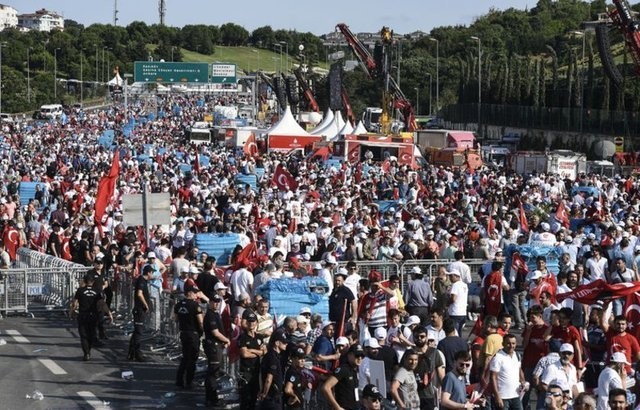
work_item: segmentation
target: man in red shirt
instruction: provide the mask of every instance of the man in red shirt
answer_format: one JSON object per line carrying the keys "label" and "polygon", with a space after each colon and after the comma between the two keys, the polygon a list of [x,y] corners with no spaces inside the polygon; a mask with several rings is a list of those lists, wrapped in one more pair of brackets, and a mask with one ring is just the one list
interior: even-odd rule
{"label": "man in red shirt", "polygon": [[[525,380],[532,380],[534,369],[539,360],[547,354],[547,346],[544,337],[548,327],[543,320],[543,308],[539,305],[534,305],[527,311],[528,320],[522,336],[522,344],[524,353],[522,360],[522,365],[525,377]],[[523,408],[528,408],[530,390],[528,390],[523,397]]]}
{"label": "man in red shirt", "polygon": [[[640,360],[640,346],[636,338],[632,335],[626,332],[627,326],[627,321],[624,315],[617,315],[614,320],[614,327],[612,330],[607,323],[603,323],[602,327],[605,332],[606,340],[606,350],[609,356],[616,352],[623,352],[625,355],[628,363],[633,363]],[[628,375],[631,371],[631,366],[626,363],[625,368]]]}
{"label": "man in red shirt", "polygon": [[[559,324],[558,326],[551,325],[550,338],[561,340],[562,343],[568,343],[572,345],[574,349],[574,356],[572,362],[578,371],[579,378],[584,369],[580,332],[572,324],[571,326],[572,309],[568,308],[561,308],[558,314]],[[548,339],[546,334],[544,338]],[[550,332],[547,329],[547,334]]]}

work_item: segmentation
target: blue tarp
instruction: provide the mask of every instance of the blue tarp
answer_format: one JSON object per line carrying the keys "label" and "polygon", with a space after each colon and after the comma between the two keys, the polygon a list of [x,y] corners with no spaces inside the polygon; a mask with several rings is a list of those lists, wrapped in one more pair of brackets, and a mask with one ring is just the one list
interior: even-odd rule
{"label": "blue tarp", "polygon": [[40,182],[20,182],[19,187],[20,205],[23,206],[28,204],[30,200],[34,198],[36,190],[36,185],[40,185],[43,190],[45,189],[44,183]]}
{"label": "blue tarp", "polygon": [[273,315],[277,315],[278,319],[288,316],[296,317],[304,306],[310,308],[312,312],[319,314],[326,320],[328,319],[328,284],[323,279],[316,277],[304,277],[300,279],[274,279],[267,282],[256,289],[256,293],[266,298],[270,301],[270,307],[269,312]]}
{"label": "blue tarp", "polygon": [[257,184],[257,176],[254,174],[238,174],[235,178],[236,184],[240,184],[243,186],[247,184],[250,185],[251,189],[256,192],[258,191]]}
{"label": "blue tarp", "polygon": [[599,197],[600,192],[598,188],[590,186],[579,186],[577,187],[573,187],[571,191],[572,196],[576,195],[576,193],[581,192],[579,193],[584,193],[588,196],[597,197]]}
{"label": "blue tarp", "polygon": [[181,164],[178,166],[181,172],[184,173],[190,172],[192,169],[191,165],[189,164]]}
{"label": "blue tarp", "polygon": [[258,178],[259,179],[260,179],[264,176],[265,172],[265,169],[263,168],[255,168],[255,173]]}
{"label": "blue tarp", "polygon": [[562,254],[561,248],[552,246],[539,246],[521,245],[519,246],[512,246],[507,249],[506,254],[505,273],[507,276],[511,266],[511,257],[514,252],[518,251],[525,261],[530,272],[536,271],[536,260],[538,256],[545,256],[548,270],[556,274],[559,272],[559,261]]}
{"label": "blue tarp", "polygon": [[203,167],[204,167],[208,168],[210,165],[210,157],[209,157],[205,155],[198,155],[199,164]]}
{"label": "blue tarp", "polygon": [[396,211],[399,209],[399,202],[394,200],[380,200],[375,202],[378,204],[380,213],[383,213],[387,211],[392,207],[394,207]]}
{"label": "blue tarp", "polygon": [[224,234],[202,233],[197,235],[196,233],[194,241],[197,248],[199,249],[200,253],[205,252],[209,255],[215,257],[218,265],[225,265],[229,263],[229,259],[234,249],[240,242],[240,238],[238,234],[232,233]]}

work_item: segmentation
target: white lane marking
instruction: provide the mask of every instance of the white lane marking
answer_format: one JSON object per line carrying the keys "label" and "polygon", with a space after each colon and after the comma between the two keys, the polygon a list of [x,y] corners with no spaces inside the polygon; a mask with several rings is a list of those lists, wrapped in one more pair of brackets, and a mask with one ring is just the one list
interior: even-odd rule
{"label": "white lane marking", "polygon": [[40,358],[37,360],[48,369],[55,375],[64,375],[68,373],[63,369],[51,359],[46,359]]}
{"label": "white lane marking", "polygon": [[94,409],[98,409],[103,410],[109,409],[111,408],[107,405],[106,405],[101,401],[92,393],[88,391],[81,391],[76,393],[82,398]]}
{"label": "white lane marking", "polygon": [[6,333],[12,337],[13,337],[14,340],[19,343],[30,343],[30,341],[26,338],[21,335],[17,330],[6,330]]}

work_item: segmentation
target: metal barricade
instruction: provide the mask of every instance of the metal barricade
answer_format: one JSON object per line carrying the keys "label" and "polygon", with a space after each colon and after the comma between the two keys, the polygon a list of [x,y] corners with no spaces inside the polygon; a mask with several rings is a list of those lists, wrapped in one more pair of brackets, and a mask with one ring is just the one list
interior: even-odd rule
{"label": "metal barricade", "polygon": [[9,313],[28,313],[27,290],[27,281],[26,270],[11,272],[7,270],[3,270],[0,274],[0,311],[5,315]]}

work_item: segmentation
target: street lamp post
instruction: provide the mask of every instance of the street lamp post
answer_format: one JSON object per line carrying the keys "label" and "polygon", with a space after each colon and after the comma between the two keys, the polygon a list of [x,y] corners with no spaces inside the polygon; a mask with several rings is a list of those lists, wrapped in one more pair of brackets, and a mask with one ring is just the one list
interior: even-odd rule
{"label": "street lamp post", "polygon": [[106,76],[105,73],[105,51],[107,48],[107,46],[103,46],[102,51],[102,81],[104,84]]}
{"label": "street lamp post", "polygon": [[54,51],[54,101],[58,102],[57,101],[57,51],[61,49],[59,48],[55,48]]}
{"label": "street lamp post", "polygon": [[414,89],[416,93],[416,116],[419,115],[419,89],[420,88],[416,87]]}
{"label": "street lamp post", "polygon": [[171,52],[171,62],[174,62],[174,51],[175,47],[173,46],[172,45]]}
{"label": "street lamp post", "polygon": [[95,45],[96,49],[95,64],[95,85],[97,88],[98,80],[99,80],[98,75],[99,72],[98,67],[98,63],[99,59],[98,54],[98,47],[99,46]]}
{"label": "street lamp post", "polygon": [[80,64],[80,103],[82,107],[83,105],[83,87],[84,89],[83,82],[83,65],[84,53],[84,49],[81,49]]}
{"label": "street lamp post", "polygon": [[2,42],[0,42],[0,112],[2,112],[2,47],[6,46],[6,43]]}
{"label": "street lamp post", "polygon": [[258,71],[260,67],[260,55],[259,50],[255,49],[252,49],[252,52],[256,54],[257,60],[256,67],[256,71]]}
{"label": "street lamp post", "polygon": [[432,104],[432,75],[431,73],[427,73],[429,77],[429,110],[428,112],[430,116],[433,115]]}
{"label": "street lamp post", "polygon": [[30,53],[31,47],[28,47],[27,50],[27,95],[28,103],[30,103],[30,96],[31,92],[30,81]]}
{"label": "street lamp post", "polygon": [[439,110],[439,106],[440,108],[439,101],[439,40],[435,38],[431,37],[430,36],[430,41],[432,41],[436,43],[436,114]]}
{"label": "street lamp post", "polygon": [[478,130],[478,136],[481,137],[481,105],[482,101],[481,94],[482,72],[481,67],[481,39],[476,36],[471,36],[471,39],[478,42],[478,108],[477,112]]}
{"label": "street lamp post", "polygon": [[[288,61],[289,61],[288,47],[288,43],[284,41],[280,41],[281,46],[283,43],[285,46],[286,53],[285,56],[285,71],[288,71],[289,69],[289,65]],[[281,51],[282,53],[282,49],[281,47]]]}
{"label": "street lamp post", "polygon": [[573,34],[578,35],[582,37],[582,55],[580,79],[580,91],[581,89],[580,98],[580,107],[579,122],[580,132],[583,133],[583,124],[584,102],[585,101],[584,94],[584,89],[585,59],[586,37],[586,31],[574,31]]}
{"label": "street lamp post", "polygon": [[278,71],[282,72],[282,44],[280,43],[274,43],[274,46],[279,47],[280,57],[280,70]]}

